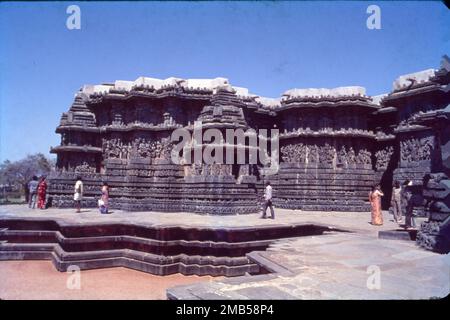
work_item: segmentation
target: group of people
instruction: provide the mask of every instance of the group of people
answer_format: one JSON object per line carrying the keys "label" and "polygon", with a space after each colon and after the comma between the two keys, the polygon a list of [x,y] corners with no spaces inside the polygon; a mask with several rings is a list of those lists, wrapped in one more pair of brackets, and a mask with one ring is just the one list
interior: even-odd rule
{"label": "group of people", "polygon": [[[104,214],[108,214],[109,212],[109,187],[107,183],[108,182],[103,182],[103,184],[101,190],[101,197],[98,201],[98,206],[100,213]],[[78,175],[74,188],[74,200],[77,214],[81,212],[81,203],[83,196],[84,191],[82,178]]]}
{"label": "group of people", "polygon": [[[413,206],[411,201],[412,193],[410,189],[413,183],[409,180],[406,180],[402,186],[399,181],[395,181],[392,191],[391,203],[393,210],[394,221],[400,225],[403,223],[403,211],[405,216],[405,222],[404,227],[407,229],[411,229],[415,227],[415,223],[413,217]],[[371,205],[371,224],[378,226],[383,225],[383,216],[381,210],[381,197],[385,196],[381,189],[380,184],[375,184],[369,194],[369,201]]]}
{"label": "group of people", "polygon": [[[405,211],[405,228],[409,229],[415,227],[412,213],[413,209],[410,199],[412,194],[408,187],[412,185],[412,181],[406,180],[402,186],[397,180],[394,184],[392,192],[392,206],[395,223],[402,224],[403,211]],[[37,208],[42,209],[46,209],[46,202],[47,184],[46,177],[42,176],[39,180],[35,175],[28,184],[29,192],[29,207],[34,209],[37,203]],[[375,184],[369,194],[369,201],[371,205],[371,224],[378,226],[383,225],[383,216],[381,210],[381,197],[385,196],[381,189],[380,184]],[[98,206],[100,213],[105,214],[109,213],[109,185],[104,181],[101,190],[101,197],[98,201]],[[272,187],[268,181],[265,188],[264,196],[263,211],[261,218],[265,219],[267,209],[270,208],[271,214],[271,218],[274,219],[275,215],[272,203]],[[77,214],[81,212],[81,203],[84,191],[82,178],[78,175],[74,188],[74,200]]]}
{"label": "group of people", "polygon": [[[29,195],[28,203],[29,207],[33,209],[37,206],[37,208],[42,209],[46,209],[47,205],[47,183],[46,178],[47,177],[43,176],[38,180],[37,176],[33,176],[31,181],[28,183]],[[98,201],[98,205],[100,213],[105,214],[109,213],[109,185],[104,181],[101,190],[101,197]],[[83,186],[82,178],[78,175],[74,188],[74,195],[73,199],[75,204],[77,214],[81,212],[81,203],[83,196],[84,191]]]}
{"label": "group of people", "polygon": [[38,180],[38,176],[33,176],[31,181],[28,184],[29,193],[28,204],[30,208],[35,209],[36,205],[38,209],[46,209],[47,184],[46,177],[42,175]]}

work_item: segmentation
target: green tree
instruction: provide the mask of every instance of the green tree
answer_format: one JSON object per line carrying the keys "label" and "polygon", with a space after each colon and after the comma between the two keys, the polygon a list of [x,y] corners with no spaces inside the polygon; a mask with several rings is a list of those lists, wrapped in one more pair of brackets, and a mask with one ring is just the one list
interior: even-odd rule
{"label": "green tree", "polygon": [[30,155],[28,155],[23,159],[13,162],[6,160],[0,165],[0,183],[4,186],[9,186],[15,188],[20,188],[27,199],[28,193],[28,189],[27,185],[34,175],[38,176],[47,175],[54,168],[55,164],[54,160],[48,158],[41,153]]}

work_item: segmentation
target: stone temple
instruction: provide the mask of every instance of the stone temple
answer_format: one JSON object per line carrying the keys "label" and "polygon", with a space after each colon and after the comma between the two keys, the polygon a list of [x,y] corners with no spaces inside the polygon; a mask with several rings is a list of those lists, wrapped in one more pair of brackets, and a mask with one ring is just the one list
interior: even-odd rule
{"label": "stone temple", "polygon": [[[259,212],[264,182],[269,180],[274,188],[274,203],[276,207],[309,210],[336,211],[369,211],[368,193],[373,183],[380,182],[385,193],[383,208],[389,208],[391,188],[394,180],[412,180],[416,188],[417,205],[415,209],[419,215],[425,213],[427,200],[422,196],[423,176],[435,172],[450,173],[441,165],[450,159],[442,159],[441,146],[449,140],[448,131],[438,135],[434,122],[420,120],[424,115],[444,110],[450,103],[450,63],[445,55],[439,69],[432,69],[401,76],[394,81],[392,91],[384,95],[371,97],[366,95],[365,88],[356,86],[331,89],[291,89],[274,99],[251,94],[248,89],[232,86],[226,78],[204,79],[189,79],[169,78],[164,80],[142,77],[135,80],[84,86],[77,94],[68,111],[63,113],[56,132],[61,135],[61,145],[51,148],[51,152],[57,154],[57,170],[51,174],[49,192],[53,205],[61,207],[73,206],[73,188],[76,176],[82,176],[85,184],[84,206],[95,207],[99,196],[102,182],[106,181],[111,187],[111,208],[137,211],[190,212],[213,214],[238,214]],[[181,128],[193,131],[195,121],[201,121],[204,128],[256,130],[275,128],[279,130],[279,168],[277,174],[268,176],[262,173],[262,164],[173,164],[170,156],[173,144],[170,139],[173,130]]]}

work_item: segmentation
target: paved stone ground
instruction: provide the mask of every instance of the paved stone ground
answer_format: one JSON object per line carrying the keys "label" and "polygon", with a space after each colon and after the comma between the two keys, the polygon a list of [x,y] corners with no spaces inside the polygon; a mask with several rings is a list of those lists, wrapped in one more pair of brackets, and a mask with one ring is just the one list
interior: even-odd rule
{"label": "paved stone ground", "polygon": [[381,230],[391,230],[397,227],[387,212],[384,212],[384,218],[385,224],[382,226],[372,226],[370,223],[370,213],[360,212],[316,212],[298,210],[276,209],[276,219],[260,219],[260,214],[251,214],[232,216],[205,215],[189,213],[138,212],[129,212],[118,210],[112,210],[112,213],[108,215],[102,215],[95,209],[83,209],[81,213],[75,213],[75,209],[64,209],[52,208],[44,210],[30,209],[25,205],[5,205],[0,207],[0,218],[5,217],[27,217],[50,218],[80,224],[94,222],[98,223],[103,222],[107,223],[122,222],[141,225],[166,226],[183,226],[213,228],[229,228],[270,225],[291,225],[294,223],[308,223],[321,224],[351,231],[367,233],[375,235]]}
{"label": "paved stone ground", "polygon": [[253,252],[249,254],[251,259],[258,261],[273,273],[266,275],[240,277],[207,283],[168,288],[168,297],[180,299],[380,299],[429,299],[445,297],[450,293],[450,256],[432,253],[416,247],[415,242],[379,239],[370,234],[335,233],[326,235],[284,239],[272,245],[264,252]]}
{"label": "paved stone ground", "polygon": [[[414,242],[378,239],[378,231],[395,229],[397,226],[387,212],[384,212],[384,225],[380,227],[370,225],[370,213],[340,212],[308,212],[297,210],[276,209],[276,219],[259,219],[257,214],[233,216],[215,216],[184,213],[126,212],[115,210],[111,215],[100,215],[96,209],[85,209],[79,215],[72,209],[31,210],[22,205],[0,206],[0,217],[25,217],[56,218],[81,224],[93,222],[123,222],[142,225],[182,225],[194,227],[224,228],[271,225],[290,225],[294,223],[314,223],[352,231],[351,233],[338,232],[319,236],[300,237],[280,240],[275,243],[265,252],[253,252],[248,256],[263,265],[273,273],[263,275],[216,279],[208,282],[177,286],[168,289],[167,293],[170,298],[188,299],[427,299],[447,296],[450,291],[450,260],[448,255],[439,255],[416,247]],[[371,290],[367,285],[368,280],[376,288]],[[376,290],[378,278],[380,287]]]}

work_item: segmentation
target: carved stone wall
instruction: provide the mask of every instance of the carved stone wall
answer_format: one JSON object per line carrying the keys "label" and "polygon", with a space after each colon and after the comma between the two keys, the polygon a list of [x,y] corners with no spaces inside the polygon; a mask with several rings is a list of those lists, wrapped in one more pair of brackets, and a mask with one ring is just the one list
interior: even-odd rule
{"label": "carved stone wall", "polygon": [[434,136],[429,136],[424,138],[408,138],[400,142],[401,153],[401,164],[405,164],[407,165],[411,163],[417,163],[423,161],[430,161],[431,157],[431,153],[434,147]]}
{"label": "carved stone wall", "polygon": [[371,151],[363,144],[354,142],[352,138],[344,139],[316,138],[317,139],[298,138],[288,140],[280,149],[282,161],[277,178],[275,205],[284,208],[308,210],[337,211],[368,211],[368,205],[367,196],[371,186],[374,182],[374,172],[372,168]]}
{"label": "carved stone wall", "polygon": [[378,171],[386,170],[387,169],[392,157],[394,153],[394,147],[392,146],[387,146],[375,152],[375,160],[376,158],[375,169]]}
{"label": "carved stone wall", "polygon": [[[269,180],[274,184],[274,204],[279,207],[309,210],[340,211],[369,211],[368,193],[372,184],[381,182],[385,195],[382,208],[388,208],[392,181],[412,180],[415,185],[420,185],[424,176],[432,171],[434,155],[437,151],[435,133],[426,125],[413,123],[423,113],[441,109],[450,103],[448,61],[430,79],[409,85],[395,86],[393,91],[377,102],[365,95],[365,88],[355,87],[328,89],[294,89],[286,91],[278,100],[255,96],[240,88],[232,87],[226,79],[188,80],[173,78],[162,80],[141,77],[134,82],[95,86],[78,92],[70,109],[62,114],[60,123],[56,130],[62,136],[60,145],[51,149],[57,156],[57,171],[50,178],[49,193],[57,206],[72,206],[73,186],[77,175],[82,175],[86,185],[85,206],[96,206],[102,181],[107,181],[111,188],[111,207],[131,210],[185,211],[218,214],[231,214],[257,212],[260,208],[264,183]],[[280,167],[277,175],[263,176],[262,166],[248,163],[236,165],[212,164],[173,164],[170,160],[171,145],[168,139],[174,129],[183,128],[192,132],[194,121],[200,121],[208,128],[225,129],[280,129]],[[415,213],[425,214],[424,206],[418,206]],[[206,83],[205,87],[191,87],[200,83]]]}
{"label": "carved stone wall", "polygon": [[423,194],[426,201],[426,205],[425,208],[429,218],[428,221],[423,222],[417,236],[416,240],[419,245],[427,249],[441,253],[446,253],[450,252],[450,180],[448,176],[443,173],[429,174],[429,178],[424,188]]}
{"label": "carved stone wall", "polygon": [[[434,148],[434,135],[431,129],[416,133],[403,133],[399,134],[400,156],[398,166],[393,173],[393,180],[402,183],[406,180],[412,181],[414,185],[420,186],[422,185],[423,177],[431,172],[431,155]],[[414,208],[414,214],[421,216],[425,216],[426,214],[424,206],[425,202],[422,195],[422,188],[415,188],[416,192],[414,194],[417,204]]]}

